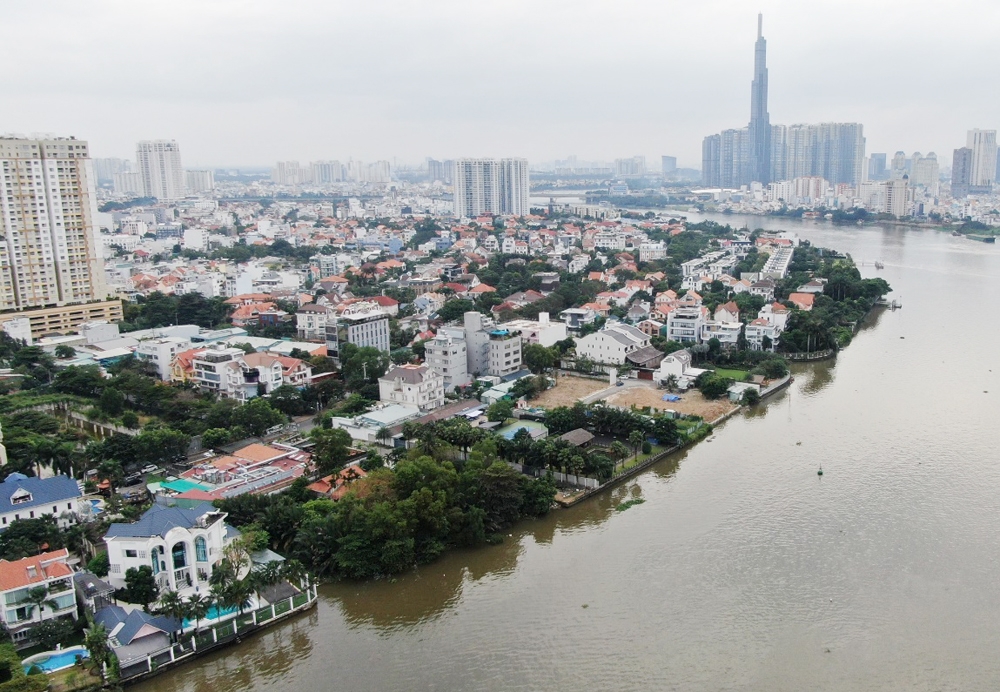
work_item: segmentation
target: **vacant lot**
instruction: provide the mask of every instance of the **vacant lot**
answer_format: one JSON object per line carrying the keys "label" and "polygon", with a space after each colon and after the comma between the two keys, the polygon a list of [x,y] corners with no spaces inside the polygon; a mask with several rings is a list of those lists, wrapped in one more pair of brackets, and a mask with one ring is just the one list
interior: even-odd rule
{"label": "vacant lot", "polygon": [[649,387],[632,387],[613,394],[606,399],[606,403],[625,408],[633,405],[638,408],[649,406],[659,411],[670,409],[682,414],[697,415],[702,417],[709,422],[731,411],[735,406],[726,399],[722,399],[711,401],[704,398],[699,391],[694,390],[679,395],[682,400],[674,402],[663,401],[662,397],[667,391],[650,385]]}
{"label": "vacant lot", "polygon": [[530,401],[529,405],[547,408],[552,408],[562,406],[571,406],[582,398],[608,387],[608,381],[569,376],[559,376],[557,380],[557,385],[544,392],[538,397]]}

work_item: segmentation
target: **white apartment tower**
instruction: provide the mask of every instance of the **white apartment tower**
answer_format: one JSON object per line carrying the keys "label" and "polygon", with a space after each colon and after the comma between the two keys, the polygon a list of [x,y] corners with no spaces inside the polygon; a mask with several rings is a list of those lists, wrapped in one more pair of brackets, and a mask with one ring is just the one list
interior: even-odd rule
{"label": "white apartment tower", "polygon": [[20,309],[88,302],[106,298],[101,242],[94,221],[96,214],[95,180],[87,143],[73,138],[38,139],[0,138],[0,291],[0,310]]}
{"label": "white apartment tower", "polygon": [[527,160],[516,158],[501,159],[458,159],[454,165],[454,214],[459,217],[474,217],[484,214],[504,214],[523,215],[529,213],[529,176]]}
{"label": "white apartment tower", "polygon": [[972,151],[972,158],[969,184],[973,187],[991,188],[995,181],[997,156],[996,131],[974,129],[967,132],[967,148]]}
{"label": "white apartment tower", "polygon": [[181,161],[179,144],[173,140],[139,141],[136,152],[138,169],[143,181],[143,191],[145,195],[153,197],[160,201],[173,201],[183,198],[185,193],[185,176]]}

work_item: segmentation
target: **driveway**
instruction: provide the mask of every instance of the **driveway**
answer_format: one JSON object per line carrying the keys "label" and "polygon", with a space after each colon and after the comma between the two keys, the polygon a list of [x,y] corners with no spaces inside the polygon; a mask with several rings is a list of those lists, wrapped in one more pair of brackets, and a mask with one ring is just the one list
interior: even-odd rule
{"label": "driveway", "polygon": [[622,381],[622,386],[612,386],[596,392],[581,399],[584,404],[591,404],[599,400],[602,400],[615,393],[628,389],[638,387],[651,387],[656,385],[652,381],[635,379],[630,378]]}

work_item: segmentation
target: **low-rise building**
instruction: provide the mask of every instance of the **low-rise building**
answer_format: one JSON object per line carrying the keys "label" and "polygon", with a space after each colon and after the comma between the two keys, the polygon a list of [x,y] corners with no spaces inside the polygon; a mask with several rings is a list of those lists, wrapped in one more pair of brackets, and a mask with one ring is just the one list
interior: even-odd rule
{"label": "low-rise building", "polygon": [[342,344],[349,343],[359,347],[372,347],[388,353],[390,344],[389,333],[389,317],[379,305],[364,301],[346,306],[341,313],[329,317],[326,328],[327,354],[339,365]]}
{"label": "low-rise building", "polygon": [[706,318],[707,309],[700,305],[691,305],[689,306],[677,306],[666,315],[667,339],[684,343],[699,343]]}
{"label": "low-rise building", "polygon": [[522,369],[522,344],[519,332],[499,327],[489,332],[487,374],[502,378],[517,372]]}
{"label": "low-rise building", "polygon": [[107,581],[116,588],[124,588],[127,570],[134,567],[151,566],[159,591],[177,591],[183,598],[208,589],[210,578],[226,547],[235,535],[225,523],[226,514],[207,502],[188,509],[155,504],[134,523],[111,523],[104,538],[110,565]]}
{"label": "low-rise building", "polygon": [[[0,560],[0,596],[3,600],[3,608],[0,612],[0,618],[8,630],[15,644],[22,646],[31,643],[31,629],[41,622],[61,618],[77,619],[78,615],[77,604],[73,581],[73,568],[68,564],[69,554],[65,548],[14,561]],[[32,601],[32,589],[45,589],[45,602],[41,604]]]}
{"label": "low-rise building", "polygon": [[550,320],[548,312],[540,312],[537,320],[520,319],[512,320],[501,325],[512,331],[519,331],[524,344],[536,344],[546,347],[552,347],[555,343],[567,339],[567,327],[565,323]]}
{"label": "low-rise building", "polygon": [[464,387],[472,382],[468,370],[467,347],[462,329],[442,327],[434,338],[424,342],[425,352],[425,363],[442,375],[445,392],[451,392],[457,387]]}
{"label": "low-rise building", "polygon": [[61,528],[66,528],[75,523],[80,512],[79,504],[82,494],[76,481],[64,475],[58,475],[48,478],[29,477],[14,471],[0,485],[0,531],[14,521],[41,518],[45,516],[53,516]]}
{"label": "low-rise building", "polygon": [[299,308],[295,315],[298,338],[310,341],[320,341],[325,340],[327,320],[331,308],[324,305],[308,304]]}
{"label": "low-rise building", "polygon": [[628,354],[650,345],[650,337],[632,326],[620,323],[611,323],[599,331],[588,335],[577,340],[576,349],[577,358],[585,358],[597,363],[623,365]]}
{"label": "low-rise building", "polygon": [[380,400],[385,403],[406,404],[416,406],[423,411],[431,410],[444,404],[444,380],[441,374],[434,369],[425,365],[404,364],[391,369],[379,379]]}

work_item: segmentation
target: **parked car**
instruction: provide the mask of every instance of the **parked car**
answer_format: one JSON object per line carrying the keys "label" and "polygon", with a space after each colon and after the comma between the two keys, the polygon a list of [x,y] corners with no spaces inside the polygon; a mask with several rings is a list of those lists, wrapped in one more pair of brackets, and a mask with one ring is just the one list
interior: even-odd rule
{"label": "parked car", "polygon": [[157,466],[153,465],[148,465],[144,467],[139,471],[143,474],[151,474],[156,473],[161,470]]}
{"label": "parked car", "polygon": [[130,486],[138,484],[142,481],[142,475],[137,473],[126,475],[123,482],[125,486]]}

